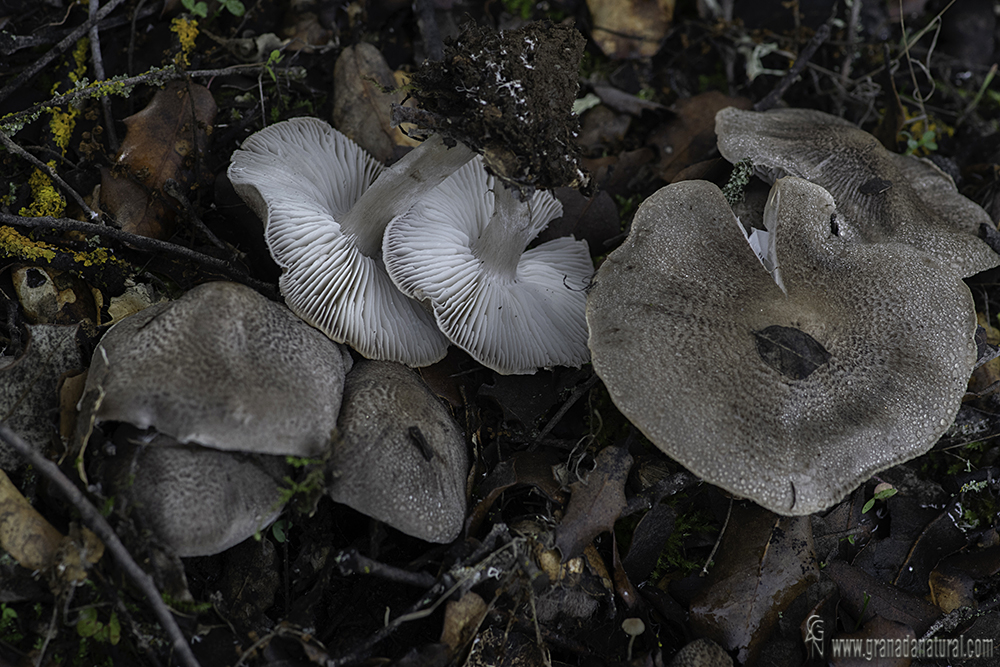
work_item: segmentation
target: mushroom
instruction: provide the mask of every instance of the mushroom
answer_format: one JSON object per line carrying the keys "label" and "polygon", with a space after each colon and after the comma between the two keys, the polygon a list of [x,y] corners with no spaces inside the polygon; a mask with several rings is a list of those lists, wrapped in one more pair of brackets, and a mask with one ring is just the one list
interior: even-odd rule
{"label": "mushroom", "polygon": [[630,637],[627,649],[627,656],[626,661],[631,663],[632,657],[632,651],[634,642],[637,637],[645,632],[645,623],[639,618],[635,617],[625,618],[622,624],[622,629]]}
{"label": "mushroom", "polygon": [[84,405],[81,420],[128,422],[141,429],[152,428],[181,442],[226,450],[307,457],[321,455],[327,450],[339,411],[344,375],[351,365],[349,353],[295,317],[291,311],[236,283],[214,282],[196,287],[177,300],[149,307],[113,326],[97,346],[84,394],[93,397],[94,405]]}
{"label": "mushroom", "polygon": [[382,265],[381,244],[386,225],[480,152],[501,179],[530,188],[573,184],[584,187],[588,179],[578,165],[578,151],[571,139],[577,122],[570,109],[576,90],[576,69],[585,42],[574,28],[539,22],[518,30],[495,33],[473,26],[464,31],[441,63],[427,64],[416,76],[415,97],[426,107],[418,112],[397,106],[394,117],[415,112],[405,119],[436,133],[386,171],[343,136],[318,119],[295,119],[272,125],[249,138],[234,154],[228,175],[238,193],[265,222],[265,233],[272,255],[283,270],[279,285],[291,310],[335,340],[349,344],[367,358],[398,361],[411,366],[425,366],[444,357],[448,343],[428,313],[393,287]]}
{"label": "mushroom", "polygon": [[181,557],[212,555],[226,550],[273,523],[285,506],[279,481],[292,471],[281,456],[246,456],[194,445],[182,445],[172,438],[154,431],[141,431],[129,425],[122,425],[115,433],[115,456],[105,464],[100,475],[109,491],[140,515],[140,524],[156,536],[157,542]]}
{"label": "mushroom", "polygon": [[297,118],[270,126],[253,135],[234,153],[228,174],[236,190],[264,222],[266,240],[276,262],[284,269],[278,284],[291,310],[335,341],[349,344],[367,358],[394,360],[415,366],[432,364],[444,357],[449,342],[438,330],[431,315],[416,302],[401,294],[386,274],[380,251],[385,225],[474,155],[461,144],[448,150],[439,136],[428,140],[386,171],[350,139],[317,118]]}
{"label": "mushroom", "polygon": [[773,185],[763,217],[774,220],[775,254],[786,291],[777,286],[746,241],[737,221],[717,186],[699,180],[664,187],[642,204],[626,242],[610,255],[596,274],[587,307],[593,365],[619,409],[658,447],[705,480],[785,516],[807,514],[827,508],[874,473],[926,452],[953,421],[976,358],[974,308],[968,287],[933,254],[901,242],[866,243],[858,228],[863,222],[843,217],[825,189],[798,178],[783,178]]}
{"label": "mushroom", "polygon": [[106,490],[133,505],[140,524],[152,530],[158,544],[181,556],[209,555],[226,549],[271,524],[284,506],[278,481],[291,471],[284,457],[322,457],[329,449],[341,405],[344,377],[352,362],[348,352],[300,320],[284,307],[239,284],[217,282],[198,286],[175,301],[152,306],[115,324],[99,343],[90,368],[77,427],[79,437],[85,441],[94,424],[119,421],[111,459],[98,466]]}
{"label": "mushroom", "polygon": [[716,113],[716,128],[719,150],[732,164],[748,158],[768,183],[785,175],[800,177],[823,187],[834,197],[840,217],[851,222],[860,239],[867,242],[894,241],[907,243],[936,257],[963,277],[1000,265],[1000,256],[976,237],[981,225],[992,222],[983,209],[959,193],[952,179],[926,159],[896,154],[885,149],[873,136],[841,118],[810,109],[777,109],[766,112],[745,111],[730,106]]}
{"label": "mushroom", "polygon": [[462,527],[466,510],[465,484],[469,468],[467,448],[460,429],[446,408],[433,394],[415,372],[399,364],[389,362],[359,361],[347,377],[339,426],[339,438],[328,461],[328,493],[333,500],[350,506],[405,533],[430,542],[446,543],[456,538]]}
{"label": "mushroom", "polygon": [[539,368],[560,365],[579,366],[588,360],[584,291],[594,270],[586,243],[569,237],[552,240],[525,252],[527,245],[553,219],[561,216],[562,206],[548,191],[538,191],[525,203],[485,171],[479,158],[463,167],[385,229],[384,258],[389,275],[402,292],[415,299],[429,301],[439,328],[449,339],[486,366],[502,374],[533,373]]}

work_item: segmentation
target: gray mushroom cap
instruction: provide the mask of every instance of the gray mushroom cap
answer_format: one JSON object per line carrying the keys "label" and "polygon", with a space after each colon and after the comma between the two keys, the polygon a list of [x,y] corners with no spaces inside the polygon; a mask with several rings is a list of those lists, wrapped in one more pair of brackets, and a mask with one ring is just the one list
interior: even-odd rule
{"label": "gray mushroom cap", "polygon": [[95,405],[81,404],[81,420],[127,422],[141,429],[153,428],[183,443],[193,443],[218,449],[306,457],[322,454],[328,448],[340,408],[344,376],[352,363],[347,351],[293,315],[288,309],[239,284],[218,282],[197,286],[178,300],[150,307],[114,325],[97,346],[84,395],[98,398]]}
{"label": "gray mushroom cap", "polygon": [[385,228],[384,257],[389,275],[402,292],[416,299],[429,301],[440,330],[452,341],[484,365],[502,374],[531,374],[541,367],[579,366],[589,359],[585,313],[585,289],[594,271],[587,244],[569,237],[554,239],[526,251],[527,246],[550,221],[562,214],[562,206],[548,191],[538,191],[525,203],[486,171],[480,158],[466,164]]}
{"label": "gray mushroom cap", "polygon": [[141,433],[132,427],[122,426],[115,434],[117,455],[103,476],[109,490],[128,502],[141,517],[141,525],[151,531],[158,542],[180,557],[204,556],[219,553],[241,542],[270,525],[279,515],[283,507],[279,482],[289,467],[280,456],[247,456],[195,446],[186,446],[163,434]]}
{"label": "gray mushroom cap", "polygon": [[405,533],[430,542],[445,543],[455,539],[462,528],[466,511],[465,483],[469,468],[467,448],[462,433],[446,408],[433,394],[415,372],[399,364],[388,362],[360,361],[348,375],[339,425],[340,437],[328,462],[328,493],[333,500],[348,505]]}
{"label": "gray mushroom cap", "polygon": [[[775,219],[776,253],[787,294],[781,290],[750,248],[720,190],[708,182],[690,181],[667,186],[645,201],[637,213],[628,240],[599,268],[587,303],[593,364],[620,410],[662,450],[705,480],[784,515],[807,514],[827,508],[876,472],[924,453],[948,427],[957,411],[976,357],[974,308],[968,287],[931,254],[900,242],[866,243],[851,220],[842,219],[829,192],[800,178],[784,178],[774,184],[764,215]],[[797,361],[801,355],[813,364],[793,371],[782,362]],[[784,355],[783,344],[799,354]]]}
{"label": "gray mushroom cap", "polygon": [[934,256],[963,277],[1000,265],[1000,256],[976,237],[980,224],[992,222],[984,210],[958,192],[952,179],[927,160],[893,153],[885,149],[873,136],[841,118],[810,109],[778,109],[765,112],[745,111],[730,107],[717,112],[716,123],[719,151],[732,164],[749,158],[763,177],[770,182],[785,175],[800,177],[825,188],[835,199],[840,217],[851,221],[861,239],[868,242],[892,240],[909,244]]}

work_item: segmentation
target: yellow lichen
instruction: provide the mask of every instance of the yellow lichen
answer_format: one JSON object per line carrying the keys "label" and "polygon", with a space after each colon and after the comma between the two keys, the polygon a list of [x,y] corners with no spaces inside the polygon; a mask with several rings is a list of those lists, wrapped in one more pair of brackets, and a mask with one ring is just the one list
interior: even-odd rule
{"label": "yellow lichen", "polygon": [[[55,144],[60,148],[62,155],[65,155],[70,143],[76,120],[80,113],[79,109],[71,105],[64,111],[54,107],[51,111],[52,117],[50,121],[50,128]],[[67,75],[70,81],[75,84],[84,80],[87,66],[87,56],[89,49],[89,39],[85,37],[77,41],[76,45],[71,55],[72,63],[72,68]],[[58,81],[52,88],[51,92],[53,96],[59,94],[59,85]]]}
{"label": "yellow lichen", "polygon": [[190,64],[190,56],[195,47],[195,42],[199,32],[197,20],[184,17],[173,18],[171,25],[171,31],[177,35],[181,50],[174,58],[174,62],[178,67],[187,68]]}
{"label": "yellow lichen", "polygon": [[35,261],[50,262],[57,256],[54,246],[41,242],[36,242],[21,234],[11,227],[7,226],[0,226],[0,257],[11,258],[27,261]]}
{"label": "yellow lichen", "polygon": [[[31,217],[40,217],[44,216],[61,217],[66,207],[66,201],[62,194],[56,189],[50,177],[40,169],[36,168],[29,178],[29,183],[32,193],[32,203],[27,207],[21,208],[20,215]],[[55,160],[48,162],[49,167],[55,169]]]}

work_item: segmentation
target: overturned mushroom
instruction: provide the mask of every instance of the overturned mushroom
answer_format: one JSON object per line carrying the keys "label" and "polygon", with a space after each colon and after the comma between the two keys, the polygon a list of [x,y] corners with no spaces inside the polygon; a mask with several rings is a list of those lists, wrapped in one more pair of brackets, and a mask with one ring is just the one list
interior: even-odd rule
{"label": "overturned mushroom", "polygon": [[349,344],[366,357],[421,367],[442,359],[448,343],[434,325],[432,316],[394,289],[382,265],[381,246],[385,227],[479,152],[500,178],[530,188],[587,184],[588,176],[578,167],[578,152],[571,138],[577,122],[570,109],[576,90],[576,68],[585,42],[576,29],[539,22],[518,30],[496,33],[475,27],[466,29],[441,63],[430,64],[415,76],[418,89],[414,94],[425,108],[413,119],[434,135],[385,171],[345,137],[317,119],[295,119],[273,125],[250,137],[234,155],[228,174],[237,191],[266,223],[265,235],[273,256],[282,269],[281,290],[292,310],[336,341]]}
{"label": "overturned mushroom", "polygon": [[990,224],[991,220],[984,210],[958,192],[952,179],[927,160],[893,153],[885,149],[873,136],[841,118],[810,109],[779,109],[766,112],[746,111],[730,107],[717,112],[716,130],[720,152],[730,163],[750,159],[760,175],[770,182],[785,175],[800,177],[825,188],[834,198],[839,216],[851,222],[859,239],[868,242],[895,241],[909,244],[939,259],[963,277],[1000,265],[1000,257],[976,237],[981,224]]}
{"label": "overturned mushroom", "polygon": [[332,499],[379,520],[405,533],[427,541],[443,543],[452,541],[461,530],[466,510],[465,482],[469,467],[468,454],[462,433],[447,409],[431,392],[415,372],[398,364],[387,362],[361,361],[348,373],[339,425],[340,437],[328,462],[328,492]]}
{"label": "overturned mushroom", "polygon": [[278,483],[288,471],[284,456],[317,457],[328,451],[340,409],[344,377],[352,362],[347,352],[288,311],[246,287],[231,283],[209,283],[195,288],[176,301],[153,306],[121,321],[104,336],[95,353],[81,406],[78,434],[84,439],[95,423],[118,422],[116,455],[104,465],[106,490],[129,501],[160,543],[180,556],[208,555],[226,549],[268,525],[283,508]]}
{"label": "overturned mushroom", "polygon": [[708,481],[784,515],[808,514],[832,505],[874,473],[926,452],[947,428],[956,414],[976,357],[973,340],[976,324],[971,294],[960,278],[932,254],[901,242],[865,243],[855,220],[843,218],[826,190],[798,178],[783,178],[773,185],[764,216],[774,220],[775,252],[786,292],[782,291],[752,251],[724,197],[715,185],[699,181],[680,182],[662,189],[641,205],[626,243],[610,255],[596,275],[587,308],[593,364],[620,410],[662,450]]}
{"label": "overturned mushroom", "polygon": [[316,118],[297,118],[268,127],[249,138],[233,156],[228,175],[237,191],[265,223],[265,234],[271,253],[283,270],[279,286],[291,310],[336,341],[349,344],[368,358],[394,360],[416,366],[427,365],[443,358],[449,341],[436,328],[432,317],[417,303],[400,293],[387,276],[380,252],[385,224],[406,210],[422,195],[471,158],[473,153],[460,145],[448,151],[440,137],[428,140],[387,171],[345,136]]}
{"label": "overturned mushroom", "polygon": [[584,290],[594,270],[586,243],[568,237],[556,239],[526,251],[527,244],[553,219],[561,215],[561,205],[549,192],[539,191],[525,203],[485,171],[477,159],[461,168],[406,213],[389,224],[385,234],[384,260],[390,276],[402,292],[414,298],[429,301],[441,330],[449,339],[486,366],[502,374],[533,373],[539,368],[559,365],[578,366],[588,360]]}

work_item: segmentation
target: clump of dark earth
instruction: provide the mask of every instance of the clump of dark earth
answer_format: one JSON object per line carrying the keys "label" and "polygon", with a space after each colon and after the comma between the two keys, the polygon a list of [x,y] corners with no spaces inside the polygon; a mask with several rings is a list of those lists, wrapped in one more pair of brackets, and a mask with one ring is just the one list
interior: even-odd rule
{"label": "clump of dark earth", "polygon": [[446,46],[444,60],[425,64],[413,77],[415,89],[411,94],[421,106],[422,112],[398,107],[405,120],[464,143],[483,156],[488,171],[507,184],[521,188],[522,197],[536,188],[575,187],[589,194],[590,178],[580,163],[581,152],[574,139],[579,127],[577,118],[571,111],[578,89],[577,73],[586,41],[574,27],[537,22],[516,30],[498,32],[470,23],[457,38]]}

